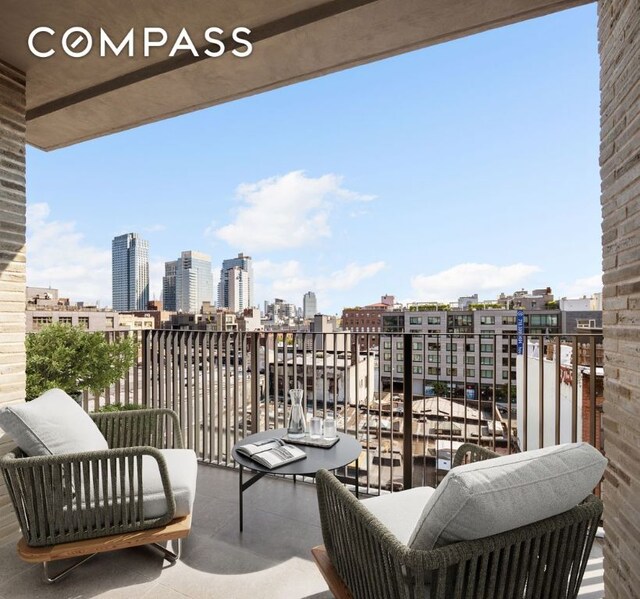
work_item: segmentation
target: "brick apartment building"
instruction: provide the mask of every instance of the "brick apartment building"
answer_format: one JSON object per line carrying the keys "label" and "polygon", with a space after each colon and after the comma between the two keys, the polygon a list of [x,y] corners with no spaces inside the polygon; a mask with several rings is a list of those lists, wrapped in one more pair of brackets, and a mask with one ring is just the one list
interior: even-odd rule
{"label": "brick apartment building", "polygon": [[[384,295],[379,303],[372,304],[361,307],[347,308],[343,309],[341,325],[342,329],[346,331],[365,333],[378,333],[382,332],[383,320],[383,315],[393,309],[395,302],[394,296]],[[378,338],[374,335],[359,335],[358,340],[359,346],[362,351],[378,345]]]}

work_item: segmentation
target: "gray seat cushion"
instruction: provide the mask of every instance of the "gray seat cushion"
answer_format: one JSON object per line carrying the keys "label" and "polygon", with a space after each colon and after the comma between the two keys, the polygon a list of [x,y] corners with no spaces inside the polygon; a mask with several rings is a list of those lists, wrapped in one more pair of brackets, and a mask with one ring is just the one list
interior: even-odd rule
{"label": "gray seat cushion", "polygon": [[426,550],[458,541],[482,538],[523,526],[570,510],[588,496],[601,479],[607,462],[600,452],[586,443],[560,445],[464,465],[451,470],[428,500],[418,523],[409,540],[411,548]]}
{"label": "gray seat cushion", "polygon": [[[192,512],[196,489],[197,467],[197,460],[195,452],[189,449],[165,449],[160,450],[166,460],[171,486],[175,496],[176,506],[175,518],[185,516]],[[145,518],[155,518],[164,515],[167,511],[166,499],[156,459],[150,456],[143,456],[143,482],[144,508]]]}
{"label": "gray seat cushion", "polygon": [[0,411],[0,426],[27,456],[55,455],[108,449],[107,442],[94,422],[81,406],[61,389],[51,389],[38,398],[26,403],[13,404]]}
{"label": "gray seat cushion", "polygon": [[363,500],[362,504],[383,524],[393,533],[400,542],[407,544],[422,514],[425,505],[436,489],[429,487],[417,487],[412,489]]}
{"label": "gray seat cushion", "polygon": [[[138,484],[138,466],[134,464],[133,475],[129,474],[129,460],[97,464],[97,472],[91,469],[89,473],[90,503],[91,507],[113,503],[115,497],[116,502],[121,502],[133,491],[137,496]],[[189,449],[160,449],[167,465],[170,485],[175,497],[176,506],[175,517],[182,517],[191,513],[195,497],[197,472],[197,458],[195,452]],[[142,455],[142,485],[144,512],[144,519],[160,518],[167,513],[167,503],[157,460],[153,456]],[[106,464],[107,469],[106,480],[109,481],[106,492],[101,482],[97,488],[97,494],[94,480],[103,481],[103,468]],[[121,486],[120,469],[124,466],[124,490]],[[83,492],[82,507],[87,506],[86,499]],[[114,489],[112,481],[117,481]]]}

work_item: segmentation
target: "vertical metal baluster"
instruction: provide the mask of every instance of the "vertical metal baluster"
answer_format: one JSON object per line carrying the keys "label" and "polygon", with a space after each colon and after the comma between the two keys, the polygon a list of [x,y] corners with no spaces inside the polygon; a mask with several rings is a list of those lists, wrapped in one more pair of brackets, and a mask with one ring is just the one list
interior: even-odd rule
{"label": "vertical metal baluster", "polygon": [[577,336],[574,336],[572,350],[572,398],[571,407],[572,405],[571,439],[572,443],[577,442],[577,416],[578,396],[577,392],[578,388],[578,340]]}
{"label": "vertical metal baluster", "polygon": [[541,334],[539,340],[539,394],[538,398],[539,408],[539,420],[538,424],[539,428],[538,434],[539,440],[539,448],[544,447],[544,418],[545,416],[544,395],[544,338]]}
{"label": "vertical metal baluster", "polygon": [[561,349],[560,336],[557,334],[555,341],[555,374],[556,372],[555,381],[555,444],[557,445],[561,443],[560,427],[561,413]]}

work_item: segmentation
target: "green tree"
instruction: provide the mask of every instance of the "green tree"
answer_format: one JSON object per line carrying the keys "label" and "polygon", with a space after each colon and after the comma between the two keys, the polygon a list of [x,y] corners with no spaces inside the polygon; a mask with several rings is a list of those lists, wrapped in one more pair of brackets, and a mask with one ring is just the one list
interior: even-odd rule
{"label": "green tree", "polygon": [[79,327],[74,327],[67,325],[53,324],[45,327],[38,332],[27,336],[26,345],[27,362],[26,367],[26,400],[34,399],[47,390],[53,388],[61,388],[72,396],[87,388],[97,393],[124,377],[127,372],[136,362],[138,351],[137,341],[130,337],[124,337],[109,343],[102,332],[89,332]]}
{"label": "green tree", "polygon": [[446,396],[449,394],[449,389],[447,385],[445,383],[441,382],[435,382],[433,385],[434,392],[436,395],[441,397]]}

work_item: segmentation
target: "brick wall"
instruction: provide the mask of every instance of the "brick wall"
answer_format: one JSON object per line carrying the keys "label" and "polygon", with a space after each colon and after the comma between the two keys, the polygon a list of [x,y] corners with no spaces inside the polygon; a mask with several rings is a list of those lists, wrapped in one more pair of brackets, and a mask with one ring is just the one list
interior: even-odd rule
{"label": "brick wall", "polygon": [[[11,402],[24,401],[25,369],[24,337],[25,331],[25,212],[26,208],[25,189],[25,82],[23,74],[0,62],[0,406]],[[17,525],[4,484],[0,481],[0,542],[14,536],[17,530]],[[0,452],[5,452],[10,443],[0,430]]]}
{"label": "brick wall", "polygon": [[639,597],[640,588],[640,236],[640,6],[637,0],[599,0],[599,47],[601,67],[601,122],[602,234],[604,282],[603,299],[603,315],[605,360],[604,445],[609,464],[603,487],[605,506],[605,586],[607,599]]}
{"label": "brick wall", "polygon": [[582,373],[582,396],[581,400],[582,408],[582,440],[590,443],[599,449],[603,449],[601,432],[602,420],[603,390],[603,378],[599,375],[596,376],[595,427],[595,441],[591,437],[591,401],[590,374]]}

